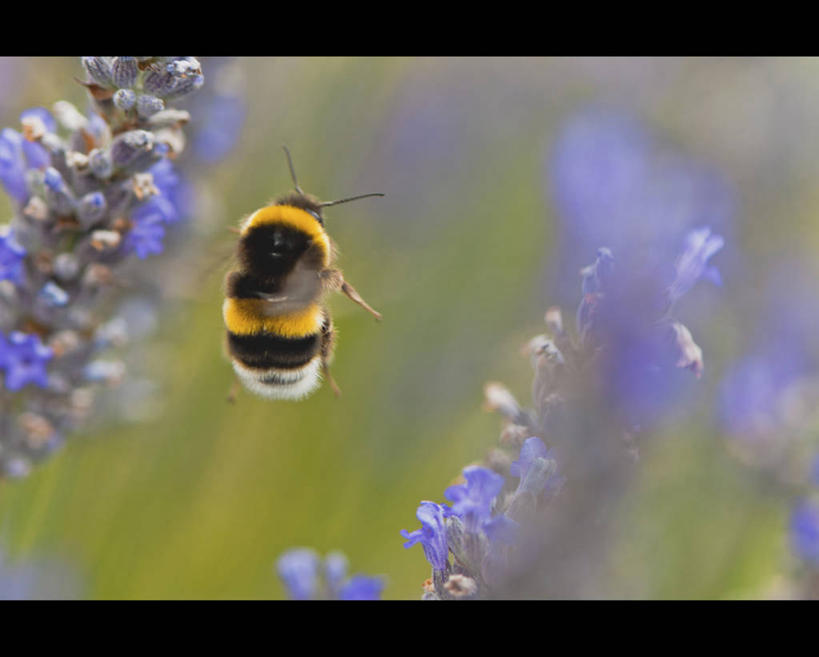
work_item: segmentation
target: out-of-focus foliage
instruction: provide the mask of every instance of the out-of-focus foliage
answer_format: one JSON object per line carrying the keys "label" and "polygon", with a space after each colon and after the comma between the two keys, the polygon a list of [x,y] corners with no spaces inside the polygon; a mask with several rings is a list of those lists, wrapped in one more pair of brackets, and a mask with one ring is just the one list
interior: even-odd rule
{"label": "out-of-focus foliage", "polygon": [[[816,415],[809,413],[817,347],[808,327],[816,305],[813,263],[818,246],[819,61],[806,59],[657,59],[254,58],[214,63],[202,57],[203,72],[234,66],[224,85],[240,85],[244,99],[239,129],[227,101],[207,116],[225,129],[192,141],[187,152],[201,152],[193,193],[213,217],[190,248],[157,278],[168,297],[153,337],[139,353],[139,385],[113,390],[115,409],[95,430],[77,436],[22,481],[0,481],[0,580],[52,555],[82,585],[56,595],[96,598],[285,598],[274,564],[278,556],[299,545],[323,555],[341,549],[359,572],[386,575],[382,598],[418,599],[430,569],[420,548],[404,550],[401,528],[415,529],[419,501],[438,500],[466,465],[480,460],[497,441],[498,420],[481,409],[484,382],[502,379],[520,399],[527,399],[532,374],[520,348],[543,329],[543,312],[552,304],[575,308],[581,268],[594,260],[597,247],[632,248],[643,259],[675,264],[658,250],[678,247],[685,232],[705,225],[726,238],[718,259],[723,285],[696,285],[674,307],[703,351],[705,369],[641,450],[635,474],[611,513],[614,530],[606,551],[606,590],[619,597],[761,597],[797,594],[815,528],[800,502],[815,494],[807,463],[816,446]],[[344,275],[385,318],[380,324],[342,296],[330,300],[340,337],[333,372],[344,394],[337,400],[326,386],[303,403],[270,402],[241,393],[235,406],[225,402],[233,372],[222,354],[221,280],[234,237],[226,228],[292,186],[281,145],[291,148],[302,188],[325,199],[378,191],[387,196],[328,209],[325,226],[338,244]],[[16,124],[21,111],[63,98],[85,107],[78,59],[0,59],[0,126]],[[0,224],[14,212],[9,198],[0,194]],[[749,397],[761,399],[750,419],[743,414]],[[735,428],[755,428],[750,448]]]}

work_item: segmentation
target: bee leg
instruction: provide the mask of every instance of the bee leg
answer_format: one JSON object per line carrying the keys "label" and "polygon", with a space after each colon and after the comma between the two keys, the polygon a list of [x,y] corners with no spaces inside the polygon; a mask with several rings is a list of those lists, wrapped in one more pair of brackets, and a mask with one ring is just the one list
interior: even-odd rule
{"label": "bee leg", "polygon": [[341,397],[341,391],[329,371],[329,365],[333,355],[333,351],[335,343],[335,330],[330,317],[326,317],[322,329],[322,333],[320,350],[321,366],[322,373],[333,391],[336,398]]}
{"label": "bee leg", "polygon": [[328,269],[321,272],[321,277],[327,289],[340,291],[353,301],[372,314],[379,322],[383,316],[366,303],[353,286],[344,280],[343,276],[339,270],[332,270]]}
{"label": "bee leg", "polygon": [[235,405],[238,394],[239,388],[239,379],[234,379],[226,399],[230,403]]}
{"label": "bee leg", "polygon": [[326,360],[322,360],[321,367],[323,376],[326,380],[330,386],[336,398],[340,397],[342,393],[341,390],[336,383],[329,370],[329,365]]}

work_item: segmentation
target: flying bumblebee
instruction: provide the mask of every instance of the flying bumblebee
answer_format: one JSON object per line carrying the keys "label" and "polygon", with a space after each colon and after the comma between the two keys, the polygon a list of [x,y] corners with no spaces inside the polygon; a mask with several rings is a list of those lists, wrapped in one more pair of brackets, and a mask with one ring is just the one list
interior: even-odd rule
{"label": "flying bumblebee", "polygon": [[[271,204],[256,211],[241,222],[236,253],[237,266],[226,275],[223,314],[226,331],[226,350],[238,379],[252,392],[265,398],[297,400],[309,396],[326,378],[337,397],[341,392],[328,371],[335,340],[333,323],[323,299],[327,292],[338,290],[380,320],[382,316],[368,305],[333,265],[337,250],[324,228],[323,208],[381,194],[367,194],[324,203],[302,190],[298,184],[289,151],[284,147],[295,190],[278,198]],[[235,385],[229,397],[232,401],[236,393]]]}

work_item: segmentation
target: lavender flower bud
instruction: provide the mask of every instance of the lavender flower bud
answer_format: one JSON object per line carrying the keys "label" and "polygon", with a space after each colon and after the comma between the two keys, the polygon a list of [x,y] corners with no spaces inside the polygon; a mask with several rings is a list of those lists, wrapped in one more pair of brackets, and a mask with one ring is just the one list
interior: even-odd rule
{"label": "lavender flower bud", "polygon": [[143,89],[150,94],[160,97],[164,97],[171,92],[176,83],[176,78],[170,73],[164,70],[162,71],[150,70],[145,73],[143,80]]}
{"label": "lavender flower bud", "polygon": [[78,274],[80,269],[80,265],[76,256],[72,253],[61,253],[55,257],[53,268],[55,276],[64,281],[72,281]]}
{"label": "lavender flower bud", "polygon": [[152,127],[156,128],[177,127],[190,121],[190,113],[184,110],[172,109],[164,109],[150,116],[147,123]]}
{"label": "lavender flower bud", "polygon": [[120,361],[114,361],[96,360],[89,363],[83,371],[84,376],[89,382],[100,383],[104,383],[110,385],[117,385],[121,382],[125,372],[125,365]]}
{"label": "lavender flower bud", "polygon": [[122,236],[119,232],[110,230],[96,230],[92,232],[90,242],[91,246],[96,250],[101,252],[106,251],[112,251],[118,247],[122,240]]}
{"label": "lavender flower bud", "polygon": [[107,205],[104,195],[100,192],[94,192],[85,195],[80,201],[78,211],[78,217],[83,227],[87,228],[92,226],[106,215]]}
{"label": "lavender flower bud", "polygon": [[165,95],[167,99],[176,99],[200,89],[204,83],[204,76],[200,75],[195,75],[191,76],[188,76],[177,82],[177,83],[171,92]]}
{"label": "lavender flower bud", "polygon": [[138,115],[145,120],[165,108],[165,102],[161,99],[155,96],[149,95],[140,95],[136,100],[136,107]]}
{"label": "lavender flower bud", "polygon": [[449,548],[458,564],[468,572],[476,574],[480,572],[480,568],[488,549],[488,541],[484,533],[476,533],[468,531],[460,518],[453,516],[446,519],[446,532]]}
{"label": "lavender flower bud", "polygon": [[97,84],[107,88],[114,88],[115,85],[113,81],[112,74],[111,62],[109,57],[82,57],[82,64],[86,71]]}
{"label": "lavender flower bud", "polygon": [[48,306],[57,307],[61,307],[67,305],[69,301],[69,295],[60,287],[51,281],[49,281],[40,291],[39,295],[41,299],[43,299]]}
{"label": "lavender flower bud", "polygon": [[115,317],[115,318],[101,325],[95,333],[94,339],[97,347],[101,348],[111,346],[122,346],[127,342],[128,336],[128,327],[126,321],[121,317]]}
{"label": "lavender flower bud", "polygon": [[146,157],[150,155],[154,147],[155,140],[152,133],[142,130],[133,130],[118,136],[111,145],[111,159],[114,167],[118,169],[135,168],[137,164],[142,164]]}
{"label": "lavender flower bud", "polygon": [[114,57],[112,65],[112,78],[115,86],[122,88],[128,88],[133,86],[137,79],[139,71],[137,62],[135,57]]}
{"label": "lavender flower bud", "polygon": [[86,129],[89,120],[71,103],[67,101],[57,101],[53,107],[54,114],[58,122],[66,129],[72,132]]}
{"label": "lavender flower bud", "polygon": [[674,339],[679,350],[679,358],[676,364],[677,367],[689,369],[694,373],[697,378],[701,377],[704,368],[702,349],[695,343],[691,334],[687,327],[678,322],[673,322],[671,326],[674,335]]}
{"label": "lavender flower bud", "polygon": [[476,597],[478,590],[478,585],[474,579],[461,574],[456,573],[449,576],[444,586],[445,589],[450,596],[455,599],[470,599]]}
{"label": "lavender flower bud", "polygon": [[89,154],[89,166],[94,176],[101,180],[106,180],[113,174],[113,164],[109,152],[98,149],[93,149]]}
{"label": "lavender flower bud", "polygon": [[47,204],[40,197],[32,197],[23,209],[23,214],[24,216],[37,222],[45,222],[49,216],[49,210]]}
{"label": "lavender flower bud", "polygon": [[46,200],[50,208],[59,215],[65,215],[72,214],[77,203],[74,198],[60,173],[53,166],[46,169],[43,180],[46,190]]}
{"label": "lavender flower bud", "polygon": [[127,111],[132,109],[137,103],[137,95],[132,89],[126,88],[119,89],[114,95],[113,100],[114,104],[120,109],[127,112]]}

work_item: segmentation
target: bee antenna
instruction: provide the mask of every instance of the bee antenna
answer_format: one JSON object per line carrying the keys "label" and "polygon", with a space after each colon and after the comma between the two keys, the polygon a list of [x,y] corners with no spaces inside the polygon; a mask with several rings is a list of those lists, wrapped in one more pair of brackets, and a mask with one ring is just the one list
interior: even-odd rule
{"label": "bee antenna", "polygon": [[292,161],[291,155],[287,146],[283,145],[282,147],[286,155],[288,163],[289,168],[294,185],[296,191],[301,194],[304,195],[303,191],[300,187],[297,181],[296,175]]}
{"label": "bee antenna", "polygon": [[370,193],[368,194],[360,195],[356,196],[333,201],[319,203],[320,207],[326,207],[339,204],[361,199],[371,197],[382,197],[386,195],[382,193]]}

